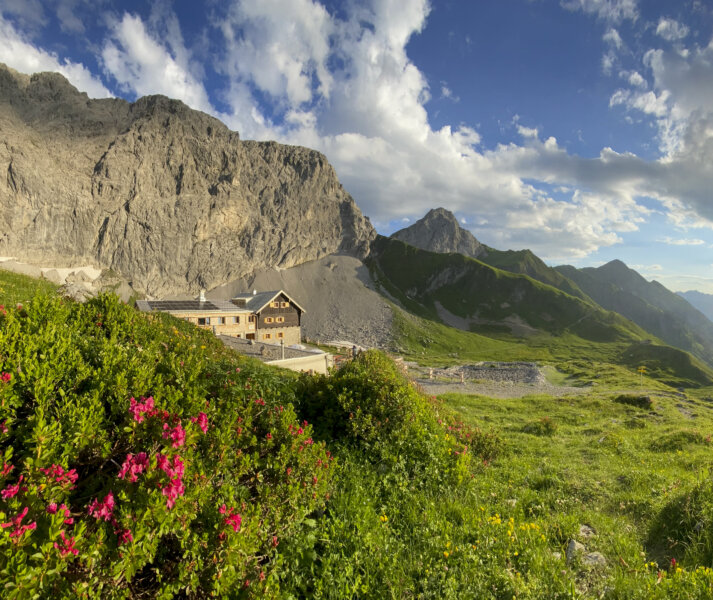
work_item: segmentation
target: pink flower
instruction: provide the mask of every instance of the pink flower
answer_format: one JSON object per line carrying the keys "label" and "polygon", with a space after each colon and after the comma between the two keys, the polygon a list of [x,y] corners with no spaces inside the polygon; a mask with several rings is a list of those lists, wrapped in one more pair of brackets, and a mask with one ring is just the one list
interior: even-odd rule
{"label": "pink flower", "polygon": [[236,513],[229,516],[224,519],[224,523],[231,526],[235,532],[239,531],[241,527],[242,518],[240,514]]}
{"label": "pink flower", "polygon": [[118,529],[117,534],[119,537],[118,541],[118,545],[123,545],[132,541],[133,541],[133,538],[131,530],[127,528],[128,529]]}
{"label": "pink flower", "polygon": [[163,427],[164,431],[163,436],[164,439],[169,439],[173,440],[172,447],[177,448],[181,447],[185,442],[185,432],[180,423],[174,428],[170,429],[168,424],[164,423]]}
{"label": "pink flower", "polygon": [[[3,500],[6,500],[13,497],[20,491],[20,487],[23,479],[24,479],[24,475],[20,475],[20,477],[17,484],[7,486],[0,494]],[[27,488],[23,488],[24,491]]]}
{"label": "pink flower", "polygon": [[53,464],[48,468],[39,468],[38,470],[51,478],[54,477],[56,482],[62,485],[71,483],[72,484],[76,483],[78,476],[75,469],[67,471],[60,465]]}
{"label": "pink flower", "polygon": [[63,558],[69,554],[78,555],[78,550],[74,547],[75,539],[74,537],[66,537],[64,531],[60,531],[60,535],[62,542],[61,544],[54,542],[54,548],[60,550],[60,556]]}
{"label": "pink flower", "polygon": [[141,452],[136,455],[128,454],[118,474],[118,478],[123,479],[128,473],[130,482],[136,482],[138,479],[138,475],[142,473],[148,468],[149,464],[148,456],[145,452]]}
{"label": "pink flower", "polygon": [[223,504],[219,509],[219,513],[221,514],[225,514],[227,510],[226,504]]}
{"label": "pink flower", "polygon": [[0,433],[4,434],[8,432],[8,429],[5,423],[6,423],[6,420],[2,420],[4,421],[0,422]]}
{"label": "pink flower", "polygon": [[272,438],[272,434],[268,432],[266,435],[266,439],[269,440],[273,439]]}
{"label": "pink flower", "polygon": [[58,506],[57,503],[52,502],[46,507],[46,512],[50,514],[55,514],[59,512],[60,514],[64,514],[65,518],[64,523],[70,525],[74,523],[74,519],[70,517],[70,512],[66,505],[62,504]]}
{"label": "pink flower", "polygon": [[167,497],[167,503],[166,501],[167,508],[171,509],[175,505],[175,501],[179,496],[183,496],[185,489],[181,480],[178,476],[177,478],[173,478],[168,486],[164,486],[162,490],[162,494]]}
{"label": "pink flower", "polygon": [[144,402],[138,402],[132,397],[130,400],[130,405],[129,412],[132,413],[136,422],[140,423],[144,421],[144,414],[149,417],[154,416],[157,412],[154,406],[154,401],[153,397],[143,398],[140,399]]}
{"label": "pink flower", "polygon": [[172,462],[163,454],[157,454],[157,467],[164,471],[169,478],[176,478],[174,477],[183,478],[185,466],[180,456],[176,455],[173,457]]}
{"label": "pink flower", "polygon": [[204,434],[207,432],[208,426],[208,421],[206,413],[200,412],[198,416],[191,418],[191,421],[195,423],[197,422],[201,430]]}
{"label": "pink flower", "polygon": [[2,471],[1,476],[5,477],[10,474],[10,473],[14,468],[14,466],[8,463],[3,463]]}
{"label": "pink flower", "polygon": [[89,512],[90,516],[93,516],[98,519],[103,519],[106,521],[112,520],[113,515],[112,515],[115,504],[113,494],[111,490],[101,503],[96,499],[91,502],[89,506]]}
{"label": "pink flower", "polygon": [[22,525],[22,521],[28,512],[28,507],[25,507],[17,516],[6,523],[0,523],[0,527],[4,528],[13,527],[14,528],[9,537],[12,538],[17,538],[17,542],[23,535],[27,531],[36,529],[36,522],[33,522],[26,525]]}
{"label": "pink flower", "polygon": [[0,381],[2,381],[2,383],[8,383],[12,378],[12,374],[7,372],[3,372],[0,376]]}

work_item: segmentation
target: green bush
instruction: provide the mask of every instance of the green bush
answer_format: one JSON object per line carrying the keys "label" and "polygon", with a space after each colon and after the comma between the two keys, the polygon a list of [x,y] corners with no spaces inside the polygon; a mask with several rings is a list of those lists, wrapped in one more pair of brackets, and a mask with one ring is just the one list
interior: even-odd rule
{"label": "green bush", "polygon": [[249,361],[237,359],[214,338],[166,315],[145,316],[119,303],[115,297],[103,296],[84,305],[40,295],[21,309],[0,312],[0,453],[4,459],[0,476],[0,581],[5,598],[229,596],[278,597],[282,546],[294,548],[310,525],[309,515],[324,508],[334,468],[323,443],[314,443],[310,424],[298,421],[291,404],[294,398],[291,379]]}
{"label": "green bush", "polygon": [[651,443],[651,449],[658,452],[665,452],[682,450],[690,444],[701,444],[705,442],[703,435],[697,431],[693,430],[680,430],[660,436]]}
{"label": "green bush", "polygon": [[555,434],[558,428],[558,424],[549,417],[542,417],[542,418],[527,424],[522,428],[523,432],[540,436],[551,436]]}
{"label": "green bush", "polygon": [[647,410],[651,410],[654,406],[651,397],[644,395],[621,394],[613,400],[618,403],[635,407]]}

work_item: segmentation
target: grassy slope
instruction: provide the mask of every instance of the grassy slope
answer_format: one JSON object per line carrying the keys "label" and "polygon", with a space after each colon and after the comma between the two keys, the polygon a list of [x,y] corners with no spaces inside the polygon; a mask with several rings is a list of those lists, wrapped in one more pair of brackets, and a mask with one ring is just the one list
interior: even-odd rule
{"label": "grassy slope", "polygon": [[649,282],[619,261],[613,261],[598,268],[576,269],[570,266],[557,267],[558,271],[573,281],[600,305],[610,310],[615,310],[665,342],[688,351],[709,364],[713,364],[713,324],[683,298],[671,292],[657,282]]}
{"label": "grassy slope", "polygon": [[[648,334],[616,313],[608,312],[527,276],[503,271],[459,254],[439,254],[417,249],[394,239],[380,238],[374,244],[373,263],[383,277],[404,296],[423,307],[420,311],[423,316],[437,317],[436,302],[440,304],[456,316],[466,318],[475,316],[498,326],[504,319],[515,316],[538,330],[557,335],[569,332],[588,340],[603,342],[644,339]],[[481,326],[474,324],[473,329],[477,332]]]}
{"label": "grassy slope", "polygon": [[[394,330],[399,353],[426,364],[442,365],[457,362],[484,360],[528,360],[553,363],[583,379],[591,380],[612,372],[611,382],[629,382],[638,367],[644,364],[651,374],[676,387],[695,387],[713,384],[713,370],[683,351],[656,343],[642,344],[642,340],[652,336],[618,314],[599,309],[586,302],[525,276],[508,273],[460,255],[430,253],[387,238],[379,238],[371,264],[373,275],[387,292],[412,314],[395,308]],[[464,317],[475,312],[496,322],[517,313],[542,331],[526,338],[514,338],[504,326],[474,326],[470,333],[440,323],[434,304],[437,300],[454,314]]]}
{"label": "grassy slope", "polygon": [[[282,597],[301,598],[570,598],[687,598],[710,599],[713,589],[710,548],[710,494],[697,494],[696,485],[709,479],[710,446],[706,438],[713,430],[712,410],[702,396],[689,402],[668,396],[657,398],[651,412],[613,401],[615,395],[604,392],[584,398],[554,400],[543,396],[509,400],[456,396],[445,397],[445,407],[433,402],[430,409],[387,363],[375,356],[373,369],[367,360],[339,376],[315,379],[302,393],[315,415],[315,431],[321,431],[326,409],[340,408],[329,417],[336,428],[323,434],[337,458],[338,478],[326,512],[316,512],[292,538],[281,541],[276,565]],[[460,414],[466,423],[494,431],[498,437],[469,438],[475,454],[469,468],[472,476],[456,484],[443,474],[440,464],[456,466],[455,476],[469,463],[451,454],[469,430],[448,415],[450,411]],[[587,568],[579,559],[567,564],[563,551],[583,523],[593,527],[597,536],[584,541],[589,551],[600,551],[608,561],[602,568]],[[295,381],[294,375],[246,362],[256,394],[265,380],[279,380],[285,394]],[[227,357],[231,353],[205,332],[196,332],[193,340],[186,323],[176,322],[189,343],[204,344],[208,355]],[[371,418],[362,411],[374,396],[377,411],[403,411],[398,421]],[[515,346],[486,340],[490,351],[513,352]],[[155,327],[168,330],[174,321],[168,316],[158,319]],[[351,411],[356,415],[351,435],[335,434],[352,420]],[[477,459],[499,451],[500,455],[486,465]],[[671,557],[678,559],[681,570],[667,568]],[[16,299],[0,294],[0,303]],[[446,434],[438,427],[445,418]],[[25,280],[26,290],[37,284]],[[108,315],[104,326],[113,326]],[[137,356],[132,368],[141,366]]]}
{"label": "grassy slope", "polygon": [[489,248],[487,254],[480,258],[481,261],[492,266],[507,271],[527,275],[541,282],[561,290],[571,295],[587,301],[592,301],[572,280],[553,268],[546,265],[542,260],[529,250],[512,251],[514,250],[502,251]]}
{"label": "grassy slope", "polygon": [[[710,598],[711,586],[690,584],[689,592],[681,590],[683,578],[696,578],[689,572],[701,566],[710,566],[701,553],[706,545],[680,508],[700,483],[709,479],[711,445],[708,436],[713,430],[713,405],[693,398],[684,401],[670,396],[655,398],[653,411],[620,404],[610,395],[556,400],[545,396],[493,401],[485,397],[446,395],[447,404],[462,414],[466,422],[490,426],[508,440],[508,451],[482,474],[482,495],[492,497],[488,511],[514,518],[516,523],[529,519],[535,521],[558,545],[549,549],[562,555],[540,555],[540,561],[559,564],[563,575],[578,571],[573,597],[642,598],[651,597]],[[607,566],[597,570],[566,564],[565,549],[570,539],[579,539],[589,551],[598,551],[606,557]],[[657,586],[657,569],[667,571],[672,557],[685,567],[683,573],[667,573]],[[588,541],[579,534],[580,524],[593,528],[597,534]]]}

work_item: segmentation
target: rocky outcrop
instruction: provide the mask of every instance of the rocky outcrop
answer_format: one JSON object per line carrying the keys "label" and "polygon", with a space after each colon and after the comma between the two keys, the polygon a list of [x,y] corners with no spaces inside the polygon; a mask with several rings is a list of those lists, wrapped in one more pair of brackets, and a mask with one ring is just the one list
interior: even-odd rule
{"label": "rocky outcrop", "polygon": [[88,263],[113,270],[130,280],[134,288],[152,296],[197,292],[201,287],[209,289],[269,267],[287,268],[337,252],[364,258],[376,233],[339,182],[333,168],[322,154],[306,148],[239,140],[239,135],[214,118],[163,96],[143,97],[132,104],[118,99],[92,100],[72,87],[61,75],[46,73],[24,76],[0,64],[0,168],[6,174],[4,186],[0,181],[0,256],[16,256],[19,260],[62,267]]}
{"label": "rocky outcrop", "polygon": [[441,253],[457,253],[476,258],[486,254],[486,248],[467,230],[461,227],[453,213],[443,208],[431,209],[422,219],[412,225],[395,233],[390,236],[399,240],[421,249]]}

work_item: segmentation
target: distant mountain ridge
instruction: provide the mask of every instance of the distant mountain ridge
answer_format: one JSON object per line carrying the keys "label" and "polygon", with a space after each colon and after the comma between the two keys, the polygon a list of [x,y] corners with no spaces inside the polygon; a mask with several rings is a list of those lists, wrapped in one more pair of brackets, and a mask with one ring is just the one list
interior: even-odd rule
{"label": "distant mountain ridge", "polygon": [[682,297],[672,292],[656,281],[650,282],[618,259],[597,268],[586,268],[578,269],[568,265],[556,267],[556,270],[577,284],[587,295],[604,308],[618,312],[668,344],[688,351],[708,364],[713,364],[713,323]]}
{"label": "distant mountain ridge", "polygon": [[432,209],[421,219],[412,225],[393,233],[390,237],[404,242],[421,249],[439,253],[457,253],[474,258],[478,258],[487,252],[486,248],[467,230],[461,227],[453,213],[443,208]]}
{"label": "distant mountain ridge", "polygon": [[713,295],[693,290],[683,292],[678,292],[678,295],[682,297],[703,314],[710,320],[713,321]]}

